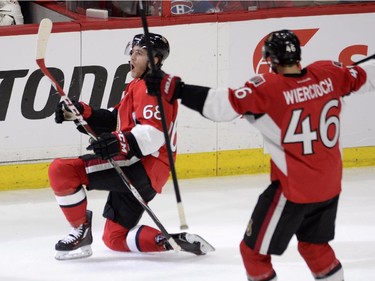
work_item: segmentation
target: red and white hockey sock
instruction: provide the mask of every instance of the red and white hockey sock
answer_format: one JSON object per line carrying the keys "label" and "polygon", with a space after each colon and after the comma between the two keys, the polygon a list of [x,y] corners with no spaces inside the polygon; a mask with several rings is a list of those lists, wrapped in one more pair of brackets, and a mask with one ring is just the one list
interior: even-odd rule
{"label": "red and white hockey sock", "polygon": [[56,158],[49,167],[48,174],[52,190],[55,192],[56,199],[62,210],[66,218],[73,227],[77,227],[86,221],[86,214],[87,200],[84,185],[88,185],[88,180],[83,163],[83,160],[79,158],[63,159]]}
{"label": "red and white hockey sock", "polygon": [[273,269],[271,262],[271,255],[263,255],[249,248],[243,240],[240,245],[240,249],[243,261],[247,274],[249,281],[276,281],[277,279],[275,271]]}
{"label": "red and white hockey sock", "polygon": [[114,251],[126,252],[130,251],[126,244],[125,239],[127,235],[128,231],[128,229],[124,227],[119,224],[107,219],[105,225],[103,234],[102,239],[105,245],[110,249]]}
{"label": "red and white hockey sock", "polygon": [[73,227],[77,227],[82,224],[86,222],[86,215],[87,201],[85,189],[83,187],[79,187],[74,193],[66,195],[60,196],[55,195],[57,201],[67,220]]}
{"label": "red and white hockey sock", "polygon": [[137,225],[128,232],[126,239],[126,243],[129,248],[131,252],[155,252],[166,251],[166,249],[162,243],[157,243],[157,238],[160,234],[160,231],[151,227],[143,225]]}
{"label": "red and white hockey sock", "polygon": [[106,246],[112,250],[116,251],[127,252],[158,252],[167,250],[163,247],[163,243],[157,243],[157,237],[161,234],[159,230],[143,225],[138,225],[129,230],[119,224],[107,219],[105,225],[104,231],[102,239]]}
{"label": "red and white hockey sock", "polygon": [[332,265],[333,268],[328,272],[324,274],[316,275],[314,273],[315,280],[320,281],[344,281],[344,277],[342,265],[337,260],[338,264],[335,265],[337,266]]}
{"label": "red and white hockey sock", "polygon": [[316,280],[335,281],[343,281],[343,272],[342,267],[340,263],[337,259],[333,250],[329,244],[327,243],[316,244],[304,242],[298,242],[298,249],[301,255],[306,262]]}

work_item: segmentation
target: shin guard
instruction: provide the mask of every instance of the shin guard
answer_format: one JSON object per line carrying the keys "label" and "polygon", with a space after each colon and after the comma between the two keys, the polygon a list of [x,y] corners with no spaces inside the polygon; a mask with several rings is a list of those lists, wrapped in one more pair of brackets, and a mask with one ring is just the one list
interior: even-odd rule
{"label": "shin guard", "polygon": [[88,184],[88,180],[82,160],[80,158],[64,159],[60,159],[58,158],[53,161],[50,166],[48,172],[50,183],[56,197],[56,199],[62,210],[66,218],[73,227],[77,227],[81,224],[85,222],[87,202],[86,193],[83,186]]}
{"label": "shin guard", "polygon": [[343,270],[341,263],[338,263],[336,266],[327,273],[319,276],[314,276],[316,281],[344,281],[344,277]]}
{"label": "shin guard", "polygon": [[337,265],[338,263],[335,254],[333,250],[328,243],[316,244],[304,242],[298,242],[298,250],[300,254],[304,259],[309,268],[314,275],[318,275],[323,274],[328,272],[332,269],[332,265]]}
{"label": "shin guard", "polygon": [[119,224],[107,219],[104,230],[103,241],[107,247],[115,251],[130,252],[155,252],[166,251],[166,248],[164,246],[164,240],[159,242],[158,238],[161,234],[160,231],[145,225],[138,225],[129,230]]}
{"label": "shin guard", "polygon": [[158,238],[161,234],[159,230],[143,225],[138,225],[130,230],[126,238],[126,243],[131,252],[155,252],[166,251],[166,248],[164,247],[164,243],[158,243]]}
{"label": "shin guard", "polygon": [[249,281],[273,281],[277,280],[275,271],[273,269],[271,262],[271,255],[263,255],[249,248],[243,240],[240,245],[240,250],[243,261]]}
{"label": "shin guard", "polygon": [[86,218],[87,199],[85,189],[81,186],[72,194],[65,195],[63,196],[59,196],[55,195],[57,201],[67,220],[74,228],[85,222]]}

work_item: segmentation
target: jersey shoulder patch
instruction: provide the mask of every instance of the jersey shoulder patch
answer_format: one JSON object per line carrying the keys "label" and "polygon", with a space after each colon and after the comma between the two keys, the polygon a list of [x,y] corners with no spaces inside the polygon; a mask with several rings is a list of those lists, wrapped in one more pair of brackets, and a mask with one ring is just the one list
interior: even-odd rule
{"label": "jersey shoulder patch", "polygon": [[252,84],[253,85],[255,86],[253,87],[257,87],[265,82],[264,76],[262,75],[258,75],[256,76],[252,76],[254,77],[250,78],[248,82]]}
{"label": "jersey shoulder patch", "polygon": [[328,68],[333,66],[338,68],[342,68],[344,67],[342,63],[338,61],[328,60],[320,60],[322,61],[318,61],[314,62],[307,67],[312,68],[316,68],[314,69],[321,68]]}
{"label": "jersey shoulder patch", "polygon": [[336,61],[332,61],[332,64],[337,67],[342,68],[343,66],[344,65],[340,62]]}

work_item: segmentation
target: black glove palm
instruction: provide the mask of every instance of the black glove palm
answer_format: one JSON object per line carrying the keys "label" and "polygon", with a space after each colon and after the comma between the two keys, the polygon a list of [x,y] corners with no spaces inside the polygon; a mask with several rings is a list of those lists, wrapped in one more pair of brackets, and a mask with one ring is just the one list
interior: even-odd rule
{"label": "black glove palm", "polygon": [[145,82],[146,82],[148,94],[152,96],[160,96],[160,90],[162,81],[165,76],[165,73],[161,70],[160,69],[158,70],[147,73],[145,77],[144,78]]}

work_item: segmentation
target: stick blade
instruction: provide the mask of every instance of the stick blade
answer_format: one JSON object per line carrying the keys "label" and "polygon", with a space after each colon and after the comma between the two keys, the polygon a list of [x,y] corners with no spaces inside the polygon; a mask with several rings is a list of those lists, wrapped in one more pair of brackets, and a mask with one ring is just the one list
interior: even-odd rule
{"label": "stick blade", "polygon": [[43,59],[44,59],[48,42],[49,37],[51,33],[52,28],[52,24],[53,25],[51,20],[47,18],[43,18],[39,25],[39,26],[37,38],[36,60]]}

